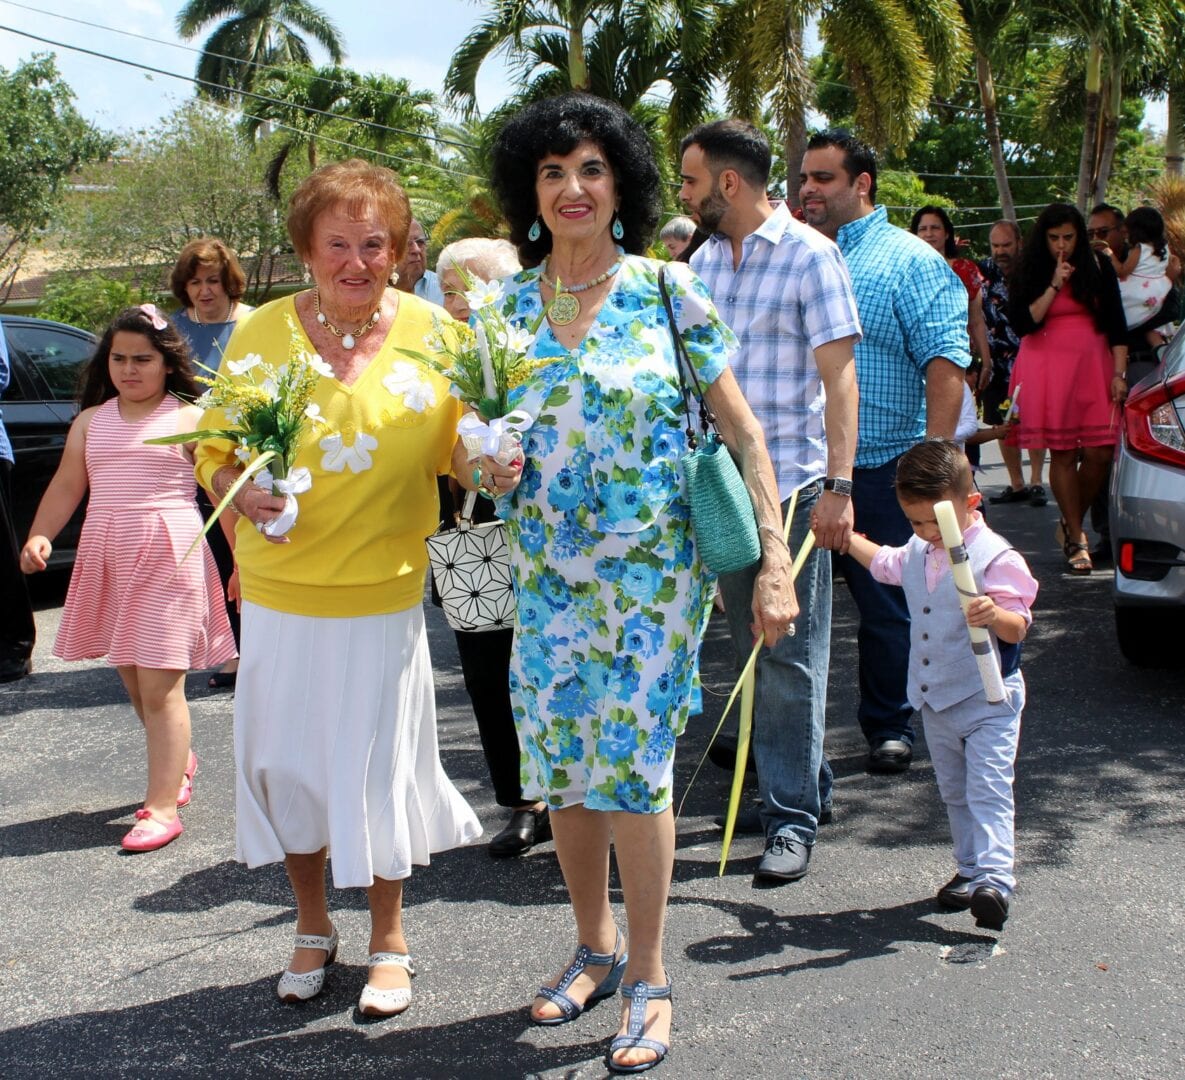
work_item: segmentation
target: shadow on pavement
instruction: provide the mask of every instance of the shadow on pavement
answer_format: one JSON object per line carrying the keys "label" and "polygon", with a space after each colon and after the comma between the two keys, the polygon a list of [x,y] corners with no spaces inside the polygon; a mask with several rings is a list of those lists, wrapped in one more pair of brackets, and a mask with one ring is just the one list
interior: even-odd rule
{"label": "shadow on pavement", "polygon": [[15,858],[103,847],[119,847],[119,842],[131,826],[127,821],[113,825],[114,819],[129,818],[141,803],[133,803],[125,806],[90,812],[71,811],[49,818],[20,822],[0,827],[0,858]]}

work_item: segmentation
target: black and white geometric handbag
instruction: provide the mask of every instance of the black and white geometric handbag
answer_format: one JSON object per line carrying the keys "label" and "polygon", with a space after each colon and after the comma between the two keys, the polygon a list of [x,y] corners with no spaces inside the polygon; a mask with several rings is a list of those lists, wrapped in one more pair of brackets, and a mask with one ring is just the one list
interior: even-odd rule
{"label": "black and white geometric handbag", "polygon": [[437,591],[449,625],[456,631],[475,632],[513,628],[515,616],[515,600],[512,587],[504,521],[498,520],[475,525],[471,517],[477,493],[470,491],[467,495],[456,528],[438,532],[427,538],[428,553]]}

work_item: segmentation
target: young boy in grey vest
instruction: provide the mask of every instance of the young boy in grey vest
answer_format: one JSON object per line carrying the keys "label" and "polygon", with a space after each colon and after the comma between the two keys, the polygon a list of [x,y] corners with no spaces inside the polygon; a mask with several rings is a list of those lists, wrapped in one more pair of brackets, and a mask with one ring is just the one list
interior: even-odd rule
{"label": "young boy in grey vest", "polygon": [[[909,703],[920,710],[941,796],[948,810],[957,869],[954,877],[937,891],[937,902],[950,909],[970,909],[979,927],[1001,931],[1015,886],[1013,780],[1025,686],[1020,669],[1020,644],[1029,628],[1037,584],[1020,554],[987,526],[977,508],[982,496],[974,489],[970,464],[961,449],[946,439],[932,439],[914,446],[899,459],[895,481],[897,498],[916,535],[903,547],[881,547],[854,533],[848,552],[870,571],[875,580],[904,588],[911,619],[911,646],[908,685]],[[934,510],[935,503],[946,500],[954,505],[980,594],[963,614]],[[988,628],[1006,691],[1004,702],[988,703],[972,648],[967,626]]]}

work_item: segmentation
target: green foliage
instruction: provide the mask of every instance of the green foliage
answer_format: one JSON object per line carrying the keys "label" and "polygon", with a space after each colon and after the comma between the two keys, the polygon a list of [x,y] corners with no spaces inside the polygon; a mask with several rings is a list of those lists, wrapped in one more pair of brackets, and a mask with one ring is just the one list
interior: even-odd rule
{"label": "green foliage", "polygon": [[113,141],[86,122],[73,106],[74,94],[60,77],[51,56],[39,55],[21,64],[11,73],[0,67],[0,275],[5,287],[9,286],[35,233],[47,227],[61,206],[64,180],[83,163],[104,158],[112,151]]}
{"label": "green foliage", "polygon": [[119,278],[100,273],[82,274],[63,273],[52,276],[47,286],[44,299],[37,312],[39,317],[63,322],[102,334],[117,313],[127,307],[150,301],[162,306],[168,305],[172,298],[138,285],[129,278]]}
{"label": "green foliage", "polygon": [[[78,266],[113,265],[171,267],[183,245],[203,235],[220,238],[238,253],[252,282],[268,279],[267,260],[288,246],[284,220],[264,188],[263,175],[274,150],[269,142],[251,147],[217,109],[192,101],[175,111],[155,128],[140,134],[123,147],[114,165],[86,175],[96,190],[74,200],[69,210],[63,247],[71,251]],[[285,195],[306,171],[288,169],[284,178]]]}

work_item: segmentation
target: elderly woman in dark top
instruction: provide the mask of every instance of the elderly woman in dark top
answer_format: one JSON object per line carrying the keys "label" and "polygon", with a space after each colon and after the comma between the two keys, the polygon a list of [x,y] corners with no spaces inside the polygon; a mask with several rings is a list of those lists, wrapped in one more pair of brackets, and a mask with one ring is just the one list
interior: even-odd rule
{"label": "elderly woman in dark top", "polygon": [[[612,1072],[639,1072],[658,1064],[668,1052],[671,1024],[670,986],[662,955],[663,926],[674,857],[675,829],[671,805],[675,743],[686,722],[695,664],[711,603],[712,579],[698,558],[680,482],[680,459],[687,449],[672,332],[659,292],[659,263],[643,257],[658,222],[660,178],[643,129],[616,105],[576,92],[530,105],[507,122],[495,142],[492,180],[526,270],[505,282],[504,311],[515,325],[530,329],[545,314],[529,350],[536,364],[527,382],[512,392],[509,405],[535,417],[525,439],[522,469],[482,458],[477,480],[496,495],[507,522],[518,608],[510,690],[523,754],[524,797],[545,800],[576,923],[577,953],[538,992],[530,1014],[537,1024],[573,1021],[592,1001],[611,995],[624,978],[622,1024],[606,1055]],[[727,364],[737,341],[719,319],[705,287],[686,266],[675,263],[665,270],[676,323],[728,446],[737,454],[760,528],[764,561],[752,600],[753,628],[772,644],[789,631],[797,610],[776,485],[762,434]],[[608,887],[611,842],[622,880],[629,946],[614,921]],[[475,479],[461,447],[454,456],[454,472],[468,486]]]}
{"label": "elderly woman in dark top", "polygon": [[1023,448],[1049,447],[1050,483],[1061,514],[1057,535],[1071,574],[1089,574],[1093,569],[1082,521],[1101,485],[1116,441],[1121,406],[1127,395],[1127,364],[1126,325],[1117,277],[1109,259],[1091,249],[1081,213],[1072,205],[1054,202],[1040,214],[1025,245],[1010,290],[1010,322],[1022,339],[1011,377],[1010,395],[1022,386],[1015,443]]}

